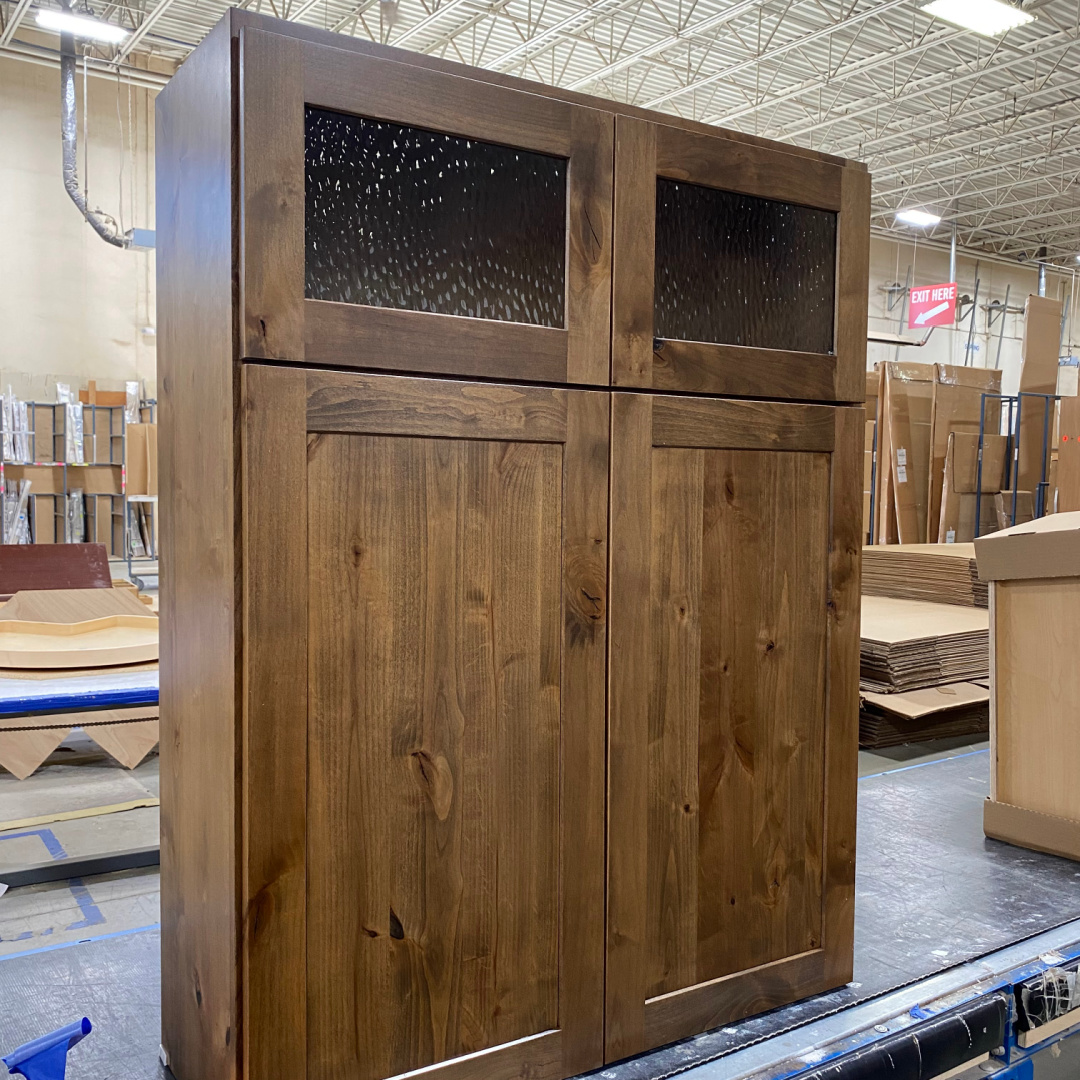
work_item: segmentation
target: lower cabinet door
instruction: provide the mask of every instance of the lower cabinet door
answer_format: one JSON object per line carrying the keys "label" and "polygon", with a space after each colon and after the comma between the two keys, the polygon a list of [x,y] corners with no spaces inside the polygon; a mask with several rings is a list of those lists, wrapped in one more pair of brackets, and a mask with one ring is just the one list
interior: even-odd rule
{"label": "lower cabinet door", "polygon": [[554,1080],[600,1065],[603,1059],[605,715],[609,397],[606,393],[362,375],[251,365],[242,368],[243,762],[243,1030],[246,1076],[376,1080],[418,1070],[431,1077]]}
{"label": "lower cabinet door", "polygon": [[862,409],[620,393],[613,394],[612,444],[606,1059],[614,1060],[840,985],[851,978],[857,759]]}

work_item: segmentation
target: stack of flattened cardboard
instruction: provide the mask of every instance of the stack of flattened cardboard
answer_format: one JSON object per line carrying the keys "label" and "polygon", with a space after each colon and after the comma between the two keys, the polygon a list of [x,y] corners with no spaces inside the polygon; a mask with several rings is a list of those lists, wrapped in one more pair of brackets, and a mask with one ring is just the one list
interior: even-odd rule
{"label": "stack of flattened cardboard", "polygon": [[[892,597],[863,595],[862,606],[860,743],[861,747],[878,747],[955,735],[985,736],[989,724],[988,692],[976,683],[988,679],[989,659],[989,611],[967,604],[946,604]],[[968,558],[952,558],[951,565],[968,572]]]}
{"label": "stack of flattened cardboard", "polygon": [[864,596],[862,601],[861,682],[866,689],[881,692],[901,691],[989,677],[989,614],[983,609],[882,597]]}
{"label": "stack of flattened cardboard", "polygon": [[862,588],[864,596],[876,596],[987,608],[987,586],[978,577],[973,543],[951,544],[925,544],[870,546],[864,548]]}
{"label": "stack of flattened cardboard", "polygon": [[984,734],[987,730],[989,691],[987,687],[971,681],[890,694],[863,691],[861,696],[859,744],[865,748],[882,748],[931,739]]}

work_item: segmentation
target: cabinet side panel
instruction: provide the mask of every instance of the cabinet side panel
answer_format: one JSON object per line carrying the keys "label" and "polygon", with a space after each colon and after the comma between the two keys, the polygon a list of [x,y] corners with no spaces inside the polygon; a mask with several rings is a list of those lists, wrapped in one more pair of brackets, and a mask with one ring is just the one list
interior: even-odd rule
{"label": "cabinet side panel", "polygon": [[237,728],[234,515],[234,449],[231,47],[228,22],[220,24],[193,53],[156,101],[156,146],[158,358],[160,392],[161,566],[161,736],[162,1040],[177,1080],[228,1080],[237,1076],[236,794]]}

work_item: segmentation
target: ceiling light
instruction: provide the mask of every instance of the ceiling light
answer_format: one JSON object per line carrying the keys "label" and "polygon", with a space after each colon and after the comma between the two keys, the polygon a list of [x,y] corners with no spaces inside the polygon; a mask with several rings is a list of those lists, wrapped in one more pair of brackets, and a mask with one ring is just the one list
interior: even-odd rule
{"label": "ceiling light", "polygon": [[917,209],[899,210],[895,215],[896,220],[911,225],[921,227],[929,227],[937,224],[942,220],[939,216]]}
{"label": "ceiling light", "polygon": [[37,12],[37,23],[42,27],[63,33],[70,33],[77,37],[112,43],[119,43],[129,36],[129,31],[119,26],[91,17],[72,14],[70,12],[48,9]]}
{"label": "ceiling light", "polygon": [[933,0],[920,9],[935,17],[985,36],[998,36],[1016,27],[1034,21],[1034,15],[999,0]]}

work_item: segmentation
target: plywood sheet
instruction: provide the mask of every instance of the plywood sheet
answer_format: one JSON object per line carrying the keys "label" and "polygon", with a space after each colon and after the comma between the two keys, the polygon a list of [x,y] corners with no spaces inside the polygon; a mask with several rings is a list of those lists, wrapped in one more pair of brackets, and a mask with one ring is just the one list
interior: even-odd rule
{"label": "plywood sheet", "polygon": [[0,622],[0,668],[62,668],[106,666],[149,661],[158,658],[158,620],[152,615],[113,615],[76,623],[53,623],[13,620]]}
{"label": "plywood sheet", "polygon": [[[1052,394],[1056,393],[1061,326],[1061,305],[1059,301],[1037,296],[1030,296],[1026,299],[1020,382],[1019,389],[1025,393]],[[1048,467],[1054,415],[1053,402],[1049,410],[1049,423],[1046,423],[1046,412],[1043,400],[1024,398],[1021,405],[1019,463],[1015,485],[1018,489],[1035,492],[1041,478],[1044,453]]]}
{"label": "plywood sheet", "polygon": [[31,621],[57,623],[74,623],[114,615],[127,614],[144,618],[151,613],[132,588],[110,588],[106,589],[85,589],[20,591],[0,607],[0,621]]}

